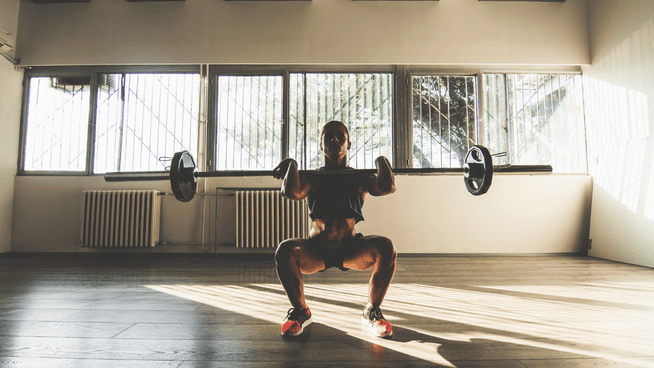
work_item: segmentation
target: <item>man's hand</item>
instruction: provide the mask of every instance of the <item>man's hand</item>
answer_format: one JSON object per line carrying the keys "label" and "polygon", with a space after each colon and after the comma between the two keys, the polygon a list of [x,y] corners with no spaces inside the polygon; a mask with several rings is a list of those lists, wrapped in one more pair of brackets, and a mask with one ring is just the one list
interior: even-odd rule
{"label": "man's hand", "polygon": [[277,167],[273,169],[272,174],[276,179],[283,179],[281,190],[282,194],[287,198],[294,200],[301,200],[306,197],[310,188],[310,183],[308,180],[300,178],[298,171],[298,164],[293,158],[287,158],[280,162],[280,163]]}
{"label": "man's hand", "polygon": [[296,161],[292,158],[287,158],[280,162],[277,167],[276,167],[272,170],[272,174],[274,178],[279,179],[284,179],[290,167],[293,166],[296,171],[298,166]]}
{"label": "man's hand", "polygon": [[380,174],[383,173],[390,172],[392,175],[392,170],[390,162],[385,156],[380,156],[375,160],[375,164]]}
{"label": "man's hand", "polygon": [[370,176],[366,183],[367,191],[374,196],[380,196],[390,194],[395,192],[395,187],[394,174],[391,167],[390,161],[385,156],[380,156],[374,161],[378,170],[377,175]]}

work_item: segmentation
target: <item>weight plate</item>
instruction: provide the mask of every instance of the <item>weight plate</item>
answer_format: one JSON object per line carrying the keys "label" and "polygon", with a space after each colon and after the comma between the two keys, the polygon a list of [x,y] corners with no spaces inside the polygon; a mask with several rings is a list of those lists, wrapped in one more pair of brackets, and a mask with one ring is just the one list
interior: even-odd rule
{"label": "weight plate", "polygon": [[471,167],[482,168],[484,169],[474,170],[476,172],[468,177],[464,177],[464,182],[467,189],[470,193],[476,196],[485,194],[491,186],[493,174],[493,170],[492,157],[488,149],[480,145],[476,145],[471,147],[466,156],[465,163]]}
{"label": "weight plate", "polygon": [[197,188],[197,181],[195,175],[196,166],[192,156],[188,151],[182,151],[174,154],[171,164],[170,173],[170,177],[171,187],[176,199],[183,202],[187,202],[194,198]]}

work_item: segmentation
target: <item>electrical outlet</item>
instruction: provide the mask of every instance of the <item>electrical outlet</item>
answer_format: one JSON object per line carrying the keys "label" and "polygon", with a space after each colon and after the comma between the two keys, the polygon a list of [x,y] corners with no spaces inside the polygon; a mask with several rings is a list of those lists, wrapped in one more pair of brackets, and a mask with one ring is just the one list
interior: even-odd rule
{"label": "electrical outlet", "polygon": [[588,242],[588,249],[592,249],[592,239],[589,239]]}

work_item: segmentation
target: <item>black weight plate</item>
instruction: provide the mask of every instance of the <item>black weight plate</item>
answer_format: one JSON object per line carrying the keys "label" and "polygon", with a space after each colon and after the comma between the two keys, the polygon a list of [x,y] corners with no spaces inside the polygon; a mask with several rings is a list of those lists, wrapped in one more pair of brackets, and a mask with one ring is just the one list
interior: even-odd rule
{"label": "black weight plate", "polygon": [[195,195],[197,187],[197,181],[194,174],[196,169],[195,163],[191,154],[187,151],[182,151],[174,154],[171,164],[170,175],[171,188],[175,196],[179,201],[186,202],[190,201]]}
{"label": "black weight plate", "polygon": [[493,170],[492,157],[489,150],[485,147],[480,145],[476,145],[471,147],[466,156],[465,161],[466,164],[478,164],[483,165],[484,170],[482,175],[476,177],[464,178],[465,185],[468,191],[475,196],[485,194],[491,186],[493,174]]}

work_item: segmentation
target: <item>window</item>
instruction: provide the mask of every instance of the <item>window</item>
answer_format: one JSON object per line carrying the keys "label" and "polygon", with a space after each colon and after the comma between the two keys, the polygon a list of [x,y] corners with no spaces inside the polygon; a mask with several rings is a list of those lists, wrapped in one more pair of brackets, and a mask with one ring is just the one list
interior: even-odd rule
{"label": "window", "polygon": [[282,96],[283,80],[282,76],[218,76],[218,83],[216,158],[216,170],[254,170],[273,169],[281,160],[283,111]]}
{"label": "window", "polygon": [[84,171],[86,167],[90,93],[90,75],[82,76],[36,77],[29,79],[28,111],[26,118],[26,137],[24,147],[23,168],[27,171]]}
{"label": "window", "polygon": [[110,171],[163,171],[169,163],[164,159],[181,150],[189,150],[193,155],[197,155],[200,77],[198,73],[123,73],[109,74],[92,72],[57,76],[40,76],[45,72],[38,72],[33,76],[27,72],[28,84],[24,152],[22,158],[24,171],[103,173]]}
{"label": "window", "polygon": [[324,166],[324,160],[320,148],[320,135],[323,124],[333,120],[343,121],[348,128],[352,145],[348,154],[349,166],[361,169],[375,167],[374,160],[384,154],[392,163],[393,153],[393,79],[391,74],[360,73],[342,74],[308,73],[301,74],[290,74],[290,134],[289,155],[297,160],[301,168],[314,169]]}
{"label": "window", "polygon": [[477,142],[476,135],[477,88],[475,76],[412,76],[413,143],[412,151],[414,168],[443,168],[462,167],[469,148]]}
{"label": "window", "polygon": [[553,166],[554,172],[565,173],[587,173],[586,154],[586,144],[581,75],[561,74],[484,74],[485,95],[484,124],[484,140],[492,152],[507,152],[506,156],[501,163],[524,165],[548,164]]}
{"label": "window", "polygon": [[162,158],[173,156],[176,151],[188,150],[196,158],[197,156],[199,97],[199,84],[200,78],[198,74],[101,74],[97,97],[97,109],[95,143],[94,172],[99,173],[114,171],[151,171],[164,170],[169,163]]}
{"label": "window", "polygon": [[316,169],[325,163],[319,146],[322,125],[332,120],[342,121],[349,127],[352,146],[348,156],[350,166],[361,169],[374,168],[377,156],[386,156],[395,167],[436,168],[461,168],[467,152],[473,144],[484,144],[495,154],[494,164],[538,165],[549,164],[559,173],[587,173],[585,129],[581,75],[572,73],[528,74],[495,72],[491,73],[433,72],[423,67],[388,66],[354,69],[350,67],[319,69],[315,67],[182,66],[178,67],[138,67],[34,68],[25,72],[26,84],[23,119],[22,172],[46,173],[99,174],[116,171],[165,171],[174,152],[185,150],[202,159],[198,166],[208,170],[271,170],[285,156],[296,159],[301,169]]}
{"label": "window", "polygon": [[376,157],[384,155],[393,160],[393,80],[391,74],[367,73],[289,73],[288,104],[288,145],[284,148],[284,77],[279,75],[241,76],[219,75],[216,110],[217,121],[216,140],[216,170],[268,170],[274,168],[282,158],[282,152],[287,151],[287,156],[296,159],[301,169],[314,169],[324,165],[323,157],[320,151],[320,133],[323,125],[332,120],[342,120],[348,127],[352,144],[348,157],[350,165],[357,168],[373,168]]}

